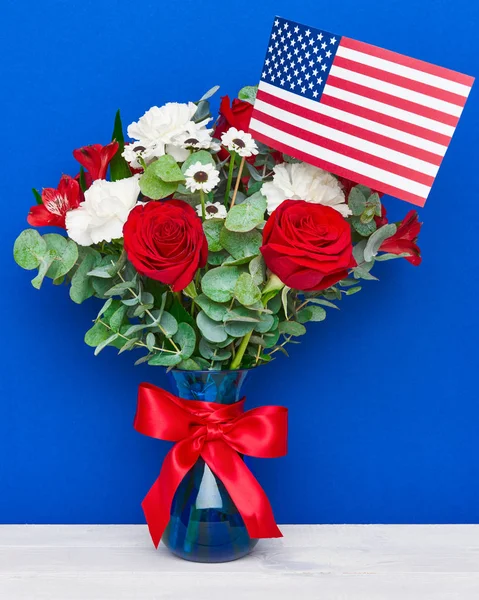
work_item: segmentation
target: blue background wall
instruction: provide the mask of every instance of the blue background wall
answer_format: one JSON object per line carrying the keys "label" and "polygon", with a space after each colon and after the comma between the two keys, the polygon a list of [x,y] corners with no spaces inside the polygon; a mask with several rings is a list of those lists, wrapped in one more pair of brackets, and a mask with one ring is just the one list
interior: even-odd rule
{"label": "blue background wall", "polygon": [[[234,95],[242,85],[257,82],[274,13],[379,45],[473,75],[479,74],[479,58],[474,43],[479,19],[479,5],[471,0],[379,0],[305,1],[265,0],[255,3],[201,1],[49,0],[30,2],[3,0],[0,10],[1,42],[0,75],[1,155],[2,357],[0,420],[0,521],[8,523],[127,523],[144,521],[139,503],[157,474],[168,444],[142,437],[131,429],[138,382],[166,383],[162,370],[144,366],[133,367],[134,356],[107,350],[95,358],[82,339],[99,307],[94,299],[78,307],[69,300],[67,290],[46,282],[40,293],[30,286],[31,274],[16,267],[10,254],[15,236],[27,225],[25,220],[32,198],[29,188],[55,186],[62,172],[74,174],[77,168],[70,153],[76,146],[109,140],[114,112],[121,106],[125,124],[135,120],[153,104],[196,99],[216,82],[222,85],[222,92]],[[341,312],[332,311],[325,323],[313,324],[303,344],[255,375],[249,390],[249,403],[282,402],[290,407],[290,451],[286,459],[252,462],[252,467],[270,496],[280,523],[479,522],[479,464],[477,370],[478,308],[477,241],[478,89],[470,99],[426,208],[420,212],[425,223],[420,242],[425,260],[419,269],[403,261],[379,264],[380,283],[368,282],[361,293],[345,300]],[[410,206],[390,198],[385,202],[391,215],[400,219]]]}

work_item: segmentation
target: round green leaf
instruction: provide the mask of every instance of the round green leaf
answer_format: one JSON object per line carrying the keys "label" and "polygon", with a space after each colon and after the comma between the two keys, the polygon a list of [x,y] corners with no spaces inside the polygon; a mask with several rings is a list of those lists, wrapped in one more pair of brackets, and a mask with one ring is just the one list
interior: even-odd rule
{"label": "round green leaf", "polygon": [[261,300],[261,292],[257,285],[254,282],[252,276],[248,273],[242,273],[237,280],[235,287],[234,294],[238,301],[245,306],[250,306]]}
{"label": "round green leaf", "polygon": [[231,267],[219,267],[209,270],[203,277],[201,283],[202,291],[212,300],[219,302],[227,302],[232,299],[236,283],[241,273],[238,267],[233,266]]}
{"label": "round green leaf", "polygon": [[262,223],[264,219],[264,215],[266,208],[266,199],[261,192],[257,192],[252,196],[248,198],[241,204],[233,206],[228,213],[225,223],[225,227],[230,231],[237,232],[246,232],[250,231]]}
{"label": "round green leaf", "polygon": [[182,360],[180,354],[176,354],[161,352],[157,352],[159,353],[153,355],[153,357],[148,360],[148,365],[159,366],[168,366],[166,367],[173,366],[179,364]]}
{"label": "round green leaf", "polygon": [[223,324],[213,320],[208,317],[205,312],[201,311],[197,316],[196,322],[202,334],[207,340],[211,342],[216,343],[224,342],[227,338],[227,334],[225,330],[225,326]]}
{"label": "round green leaf", "polygon": [[179,345],[181,350],[180,354],[182,359],[185,360],[192,356],[194,352],[196,344],[196,335],[194,329],[190,325],[185,322],[178,323],[178,328],[177,333],[173,336],[173,340]]}
{"label": "round green leaf", "polygon": [[208,247],[209,251],[214,252],[221,251],[222,247],[220,241],[220,233],[223,228],[224,224],[224,220],[220,219],[207,219],[203,224],[204,232],[208,242]]}
{"label": "round green leaf", "polygon": [[14,248],[14,258],[18,265],[27,270],[32,270],[36,268],[40,265],[41,260],[47,252],[47,243],[37,231],[33,229],[27,229],[22,232],[15,241]]}
{"label": "round green leaf", "polygon": [[254,329],[256,323],[245,321],[229,321],[225,323],[225,330],[228,335],[235,337],[243,337]]}
{"label": "round green leaf", "polygon": [[228,309],[224,304],[220,304],[213,301],[204,294],[201,294],[195,298],[195,303],[205,312],[207,316],[215,321],[223,321]]}
{"label": "round green leaf", "polygon": [[272,315],[267,313],[261,313],[259,319],[260,317],[260,323],[255,324],[255,331],[261,333],[265,333],[269,331],[274,326],[276,318]]}
{"label": "round green leaf", "polygon": [[78,259],[78,245],[72,240],[66,238],[58,234],[45,234],[43,237],[47,244],[48,249],[55,252],[55,258],[47,273],[47,277],[54,279],[61,277],[69,272],[73,267]]}
{"label": "round green leaf", "polygon": [[259,249],[262,244],[262,236],[261,232],[254,230],[242,233],[230,231],[224,227],[220,235],[220,240],[223,247],[225,249],[236,259],[241,259],[247,257],[259,255]]}
{"label": "round green leaf", "polygon": [[218,347],[211,344],[204,338],[201,338],[199,345],[199,349],[200,353],[204,358],[208,360],[221,361],[229,359],[231,356],[231,352],[227,350]]}
{"label": "round green leaf", "polygon": [[279,324],[279,332],[287,335],[298,336],[306,334],[306,328],[301,324],[297,322],[293,321],[284,321]]}
{"label": "round green leaf", "polygon": [[200,150],[191,154],[190,155],[183,164],[181,168],[183,175],[189,167],[199,161],[202,164],[211,164],[215,166],[215,162],[213,158],[210,153],[205,150]]}

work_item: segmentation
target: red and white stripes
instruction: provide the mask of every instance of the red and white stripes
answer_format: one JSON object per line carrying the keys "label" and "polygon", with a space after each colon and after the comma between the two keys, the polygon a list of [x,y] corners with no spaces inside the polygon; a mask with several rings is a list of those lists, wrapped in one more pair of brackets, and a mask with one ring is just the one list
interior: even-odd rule
{"label": "red and white stripes", "polygon": [[284,152],[337,174],[423,207],[455,128],[473,82],[474,78],[347,38],[342,38],[328,76],[321,99],[316,101],[263,81],[260,84],[250,129],[254,137]]}

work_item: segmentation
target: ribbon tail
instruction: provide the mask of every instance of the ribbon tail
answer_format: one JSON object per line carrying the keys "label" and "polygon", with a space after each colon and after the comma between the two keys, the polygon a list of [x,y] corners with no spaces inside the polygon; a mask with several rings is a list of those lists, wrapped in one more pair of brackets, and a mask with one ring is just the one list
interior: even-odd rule
{"label": "ribbon tail", "polygon": [[143,500],[142,507],[152,540],[157,549],[170,518],[171,506],[176,490],[187,473],[197,460],[199,453],[193,449],[191,441],[187,439],[179,442],[168,452],[163,463],[159,476]]}
{"label": "ribbon tail", "polygon": [[203,447],[201,455],[213,472],[223,483],[242,517],[250,538],[272,538],[283,537],[275,521],[271,505],[263,489],[237,452],[221,439],[210,442]]}

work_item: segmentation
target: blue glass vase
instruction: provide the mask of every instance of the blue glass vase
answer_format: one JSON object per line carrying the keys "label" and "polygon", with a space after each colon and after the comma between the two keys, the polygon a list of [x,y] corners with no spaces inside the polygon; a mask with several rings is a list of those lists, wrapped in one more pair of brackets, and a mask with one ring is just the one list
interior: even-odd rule
{"label": "blue glass vase", "polygon": [[[171,509],[171,518],[162,538],[165,545],[176,555],[187,560],[199,562],[223,562],[235,560],[249,553],[259,540],[250,538],[240,514],[221,481],[216,477],[202,459],[200,458],[184,478],[176,492]],[[228,404],[233,404],[241,399],[241,388],[249,371],[179,371],[172,370],[169,374],[171,385],[171,391],[183,399]]]}

